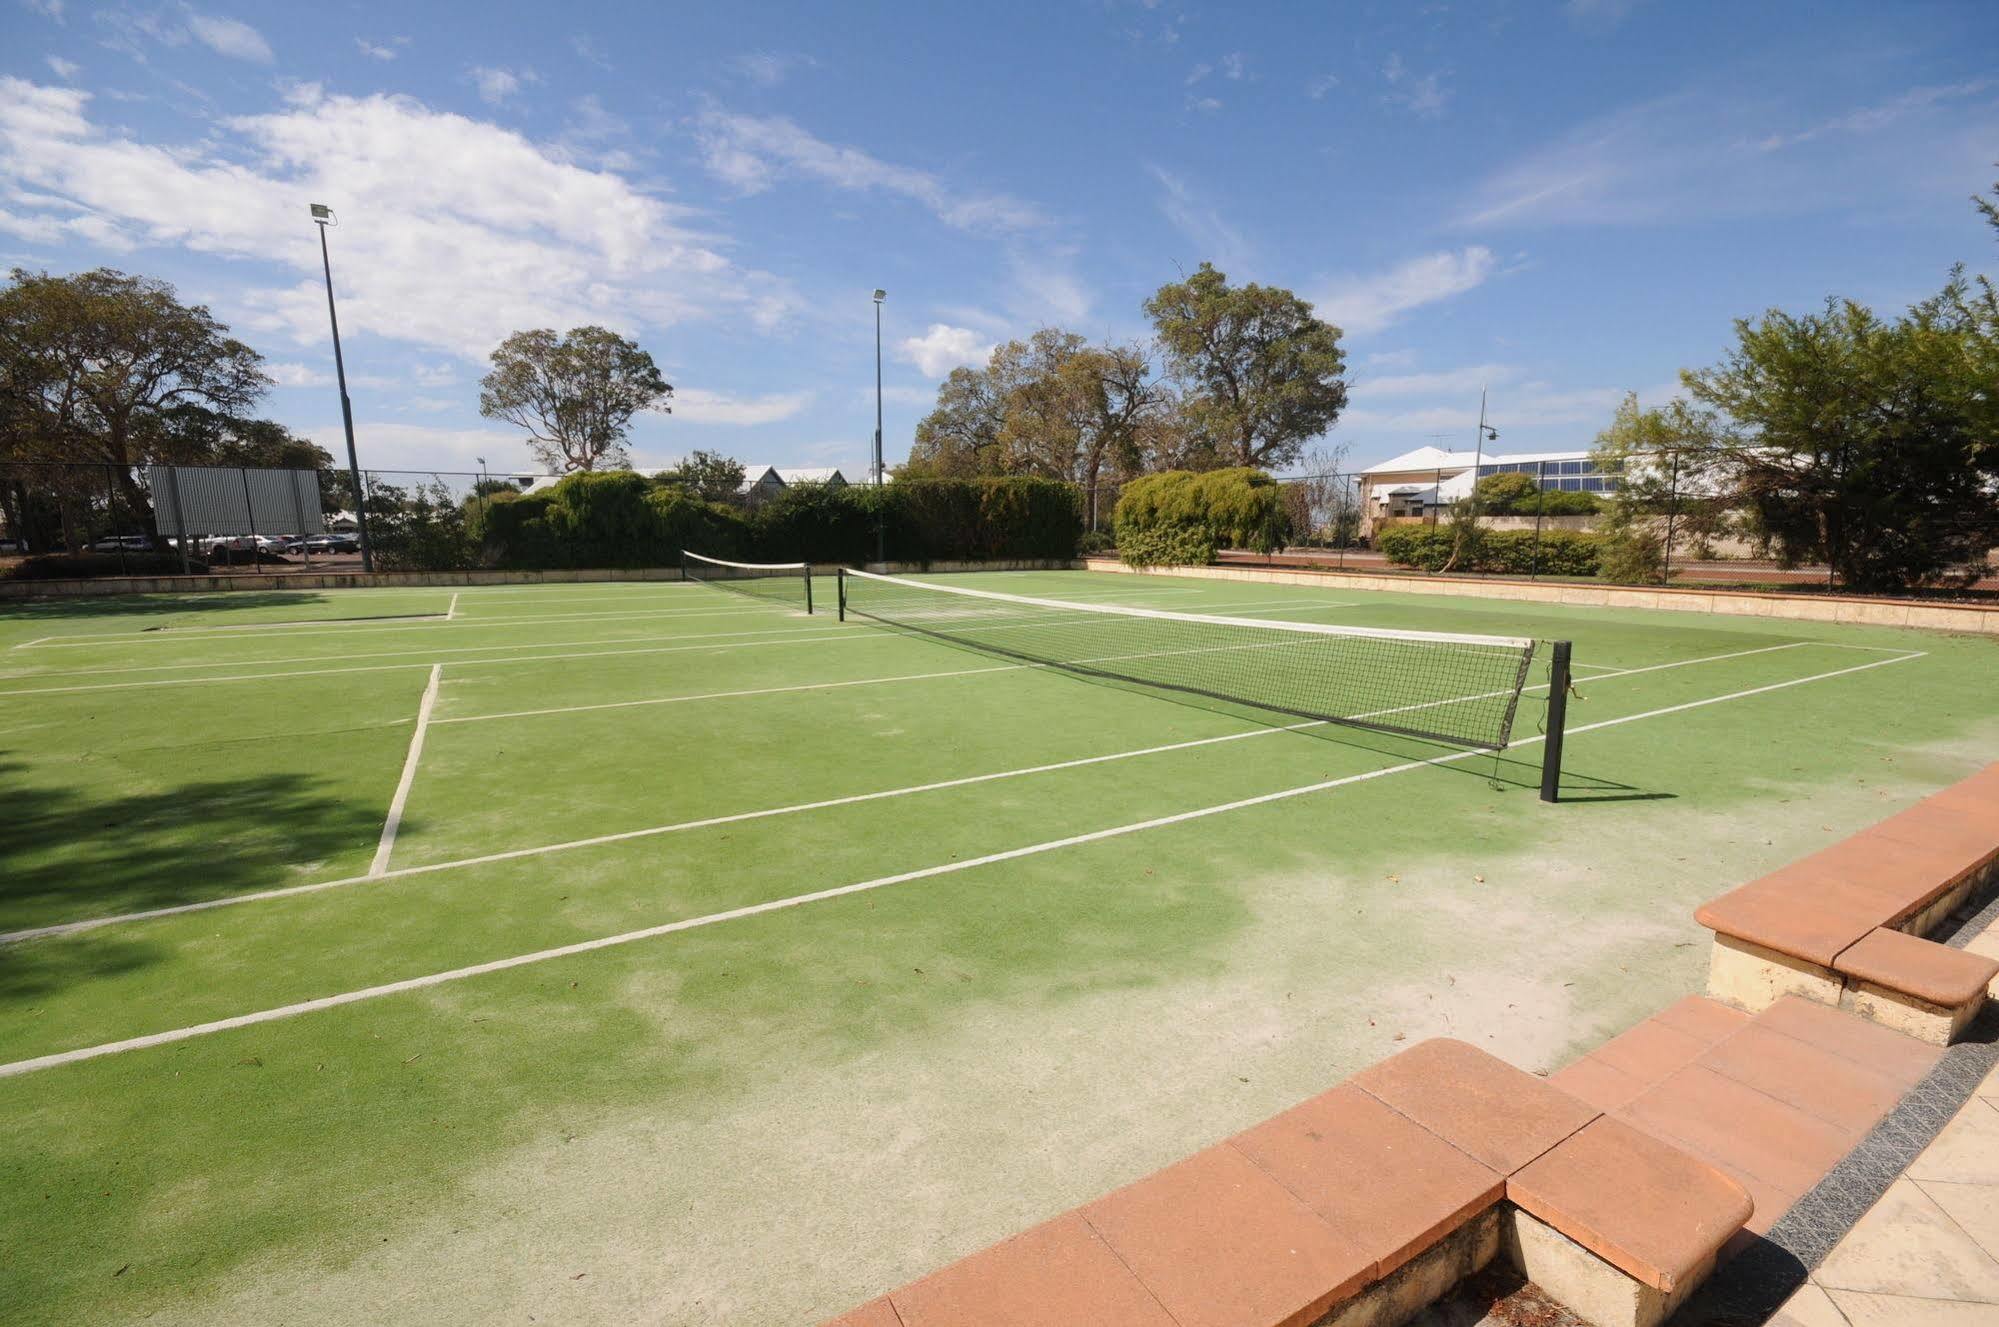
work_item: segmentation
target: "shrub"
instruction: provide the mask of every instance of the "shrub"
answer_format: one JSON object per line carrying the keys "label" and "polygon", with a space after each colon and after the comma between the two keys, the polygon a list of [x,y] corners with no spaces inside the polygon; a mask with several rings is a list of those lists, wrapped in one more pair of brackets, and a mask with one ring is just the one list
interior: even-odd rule
{"label": "shrub", "polygon": [[976,479],[899,479],[879,490],[850,489],[862,503],[879,500],[888,558],[899,561],[1038,559],[1068,560],[1074,556],[1082,525],[1081,491],[1073,484],[1045,478],[1014,476]]}
{"label": "shrub", "polygon": [[1603,580],[1616,584],[1655,584],[1662,581],[1664,566],[1661,540],[1649,530],[1632,524],[1621,524],[1600,538],[1603,542],[1601,562],[1598,574]]}
{"label": "shrub", "polygon": [[1212,546],[1271,552],[1282,547],[1291,527],[1281,488],[1265,473],[1246,467],[1205,472],[1169,471],[1141,477],[1124,486],[1113,519],[1119,549],[1123,549],[1129,536],[1143,532],[1170,529],[1199,529]]}
{"label": "shrub", "polygon": [[1540,488],[1532,475],[1510,472],[1486,476],[1477,482],[1476,491],[1480,509],[1487,515],[1584,515],[1598,513],[1604,505],[1596,493],[1556,488]]}
{"label": "shrub", "polygon": [[[1543,531],[1537,542],[1534,531],[1500,531],[1480,529],[1451,570],[1525,575],[1596,576],[1604,548],[1604,537],[1590,532]],[[1450,565],[1457,534],[1448,526],[1392,526],[1377,533],[1376,546],[1391,562],[1425,571],[1441,571]]]}
{"label": "shrub", "polygon": [[847,563],[871,561],[876,557],[875,503],[860,497],[861,490],[813,485],[786,488],[754,510],[749,519],[751,543],[758,561]]}
{"label": "shrub", "polygon": [[632,472],[574,473],[544,491],[473,506],[472,532],[483,563],[508,569],[611,568],[675,565],[683,547],[727,557],[742,555],[749,543],[747,519],[734,509],[702,501],[678,487],[661,485]]}
{"label": "shrub", "polygon": [[367,494],[368,543],[377,571],[430,571],[463,569],[476,563],[476,551],[465,510],[440,482],[403,487],[385,484],[372,485]]}
{"label": "shrub", "polygon": [[1212,564],[1215,560],[1216,546],[1211,535],[1206,530],[1190,526],[1166,526],[1133,530],[1119,537],[1118,550],[1121,560],[1130,566],[1179,566]]}
{"label": "shrub", "polygon": [[[121,555],[114,553],[55,554],[29,557],[14,565],[7,574],[9,578],[20,580],[42,580],[103,577],[177,575],[184,570],[178,553],[132,551]],[[190,558],[186,570],[201,575],[211,570],[205,561]],[[265,555],[262,560],[280,562],[285,561]]]}
{"label": "shrub", "polygon": [[1078,554],[1099,554],[1115,551],[1115,541],[1107,530],[1098,529],[1085,532],[1078,540]]}

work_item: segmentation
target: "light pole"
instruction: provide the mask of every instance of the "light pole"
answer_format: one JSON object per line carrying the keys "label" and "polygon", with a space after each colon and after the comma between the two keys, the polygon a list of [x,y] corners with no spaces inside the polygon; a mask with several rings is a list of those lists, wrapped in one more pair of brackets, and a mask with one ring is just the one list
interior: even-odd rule
{"label": "light pole", "polygon": [[[873,475],[875,487],[879,488],[884,484],[881,330],[881,313],[886,291],[877,287],[872,294],[875,314],[876,390],[877,419],[873,440]],[[877,508],[877,563],[885,563],[885,524],[878,503]]]}
{"label": "light pole", "polygon": [[351,406],[344,374],[344,362],[339,337],[326,232],[329,225],[337,223],[329,206],[315,203],[310,205],[311,216],[319,228],[338,383],[354,502],[357,534],[364,572],[373,573],[372,549],[367,530],[364,497],[355,444]]}

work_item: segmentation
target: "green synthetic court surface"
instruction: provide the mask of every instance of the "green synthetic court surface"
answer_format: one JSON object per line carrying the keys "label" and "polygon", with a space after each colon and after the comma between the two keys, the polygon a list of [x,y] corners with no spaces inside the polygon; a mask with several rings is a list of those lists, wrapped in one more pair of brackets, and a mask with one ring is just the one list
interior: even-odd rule
{"label": "green synthetic court surface", "polygon": [[1706,946],[1689,913],[1699,899],[1846,834],[1989,761],[1999,735],[1999,639],[1777,621],[1083,572],[955,578],[1021,594],[1322,623],[1573,639],[1577,671],[1561,805],[1536,800],[1545,687],[1528,690],[1509,753],[1478,754],[1092,681],[688,584],[638,583],[208,595],[0,608],[0,1201],[0,1322],[296,1322],[809,1323],[1273,1113],[1419,1036],[1452,1034],[1545,1069],[1701,983]]}

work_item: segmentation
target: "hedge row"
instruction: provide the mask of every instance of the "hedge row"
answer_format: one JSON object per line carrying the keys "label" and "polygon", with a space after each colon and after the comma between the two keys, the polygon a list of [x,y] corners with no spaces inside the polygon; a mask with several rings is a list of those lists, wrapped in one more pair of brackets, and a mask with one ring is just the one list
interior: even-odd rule
{"label": "hedge row", "polygon": [[890,561],[1065,559],[1074,557],[1082,526],[1080,496],[1074,485],[1036,478],[898,480],[882,488],[797,486],[750,510],[700,500],[678,487],[629,472],[572,475],[543,491],[474,504],[466,531],[469,553],[480,565],[517,569],[672,566],[683,548],[745,560],[858,563],[876,560],[879,547]]}
{"label": "hedge row", "polygon": [[1166,471],[1136,479],[1124,486],[1113,517],[1120,557],[1135,566],[1213,562],[1216,548],[1237,548],[1269,553],[1283,547],[1291,528],[1281,489],[1267,474],[1247,467],[1204,472]]}
{"label": "hedge row", "polygon": [[1376,548],[1393,563],[1427,571],[1487,572],[1595,577],[1600,571],[1605,537],[1596,533],[1555,530],[1542,532],[1468,529],[1463,532],[1464,546],[1459,547],[1460,532],[1449,525],[1429,526],[1392,526],[1376,533]]}

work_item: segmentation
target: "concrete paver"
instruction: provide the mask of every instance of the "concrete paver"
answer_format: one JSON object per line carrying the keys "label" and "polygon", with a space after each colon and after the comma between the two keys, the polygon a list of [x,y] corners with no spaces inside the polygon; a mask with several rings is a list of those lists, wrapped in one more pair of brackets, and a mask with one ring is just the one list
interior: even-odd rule
{"label": "concrete paver", "polygon": [[1972,1302],[1992,1306],[1999,1305],[1999,1262],[1978,1245],[1916,1184],[1906,1178],[1896,1181],[1813,1274],[1813,1279],[1830,1291],[1849,1290],[1924,1299]]}

